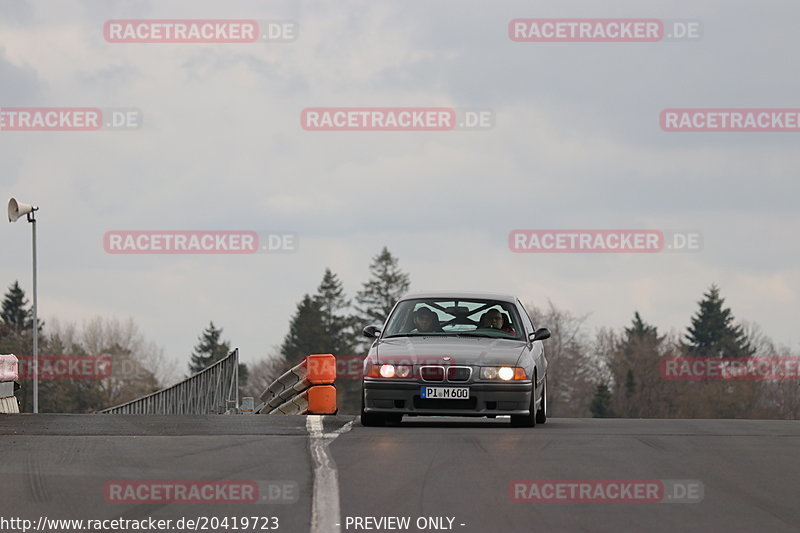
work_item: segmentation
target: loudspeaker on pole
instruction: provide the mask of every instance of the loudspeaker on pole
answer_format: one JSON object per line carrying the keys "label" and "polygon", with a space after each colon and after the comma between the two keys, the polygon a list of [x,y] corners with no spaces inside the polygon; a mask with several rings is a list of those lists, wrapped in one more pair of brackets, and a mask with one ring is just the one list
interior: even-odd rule
{"label": "loudspeaker on pole", "polygon": [[9,222],[14,222],[22,216],[32,212],[38,210],[39,207],[28,204],[17,202],[16,198],[11,198],[8,205],[8,216]]}

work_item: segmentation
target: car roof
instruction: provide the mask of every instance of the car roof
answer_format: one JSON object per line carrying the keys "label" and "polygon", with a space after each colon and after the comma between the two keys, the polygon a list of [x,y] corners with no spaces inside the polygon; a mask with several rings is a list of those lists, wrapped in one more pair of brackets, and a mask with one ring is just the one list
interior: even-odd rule
{"label": "car roof", "polygon": [[403,296],[401,300],[428,298],[445,299],[467,299],[494,300],[515,303],[517,298],[512,295],[498,293],[459,291],[436,291],[432,292],[422,292],[410,293]]}

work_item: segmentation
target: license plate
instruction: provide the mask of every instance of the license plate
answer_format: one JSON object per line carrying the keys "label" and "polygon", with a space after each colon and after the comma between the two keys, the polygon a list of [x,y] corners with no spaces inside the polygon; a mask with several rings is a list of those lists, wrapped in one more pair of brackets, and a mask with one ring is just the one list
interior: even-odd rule
{"label": "license plate", "polygon": [[469,388],[465,387],[421,387],[421,398],[426,399],[469,399]]}

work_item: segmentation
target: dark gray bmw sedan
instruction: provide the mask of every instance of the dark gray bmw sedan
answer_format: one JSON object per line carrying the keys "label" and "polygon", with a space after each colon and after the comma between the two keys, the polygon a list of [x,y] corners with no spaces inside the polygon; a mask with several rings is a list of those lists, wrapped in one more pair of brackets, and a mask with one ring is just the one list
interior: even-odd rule
{"label": "dark gray bmw sedan", "polygon": [[547,420],[547,362],[541,341],[550,337],[549,329],[535,327],[521,302],[513,296],[494,294],[437,292],[409,294],[396,303],[383,327],[374,325],[364,327],[364,336],[375,339],[364,362],[361,421],[364,426],[384,425],[387,421],[399,423],[404,415],[431,416],[485,416],[509,415],[513,426],[534,426]]}

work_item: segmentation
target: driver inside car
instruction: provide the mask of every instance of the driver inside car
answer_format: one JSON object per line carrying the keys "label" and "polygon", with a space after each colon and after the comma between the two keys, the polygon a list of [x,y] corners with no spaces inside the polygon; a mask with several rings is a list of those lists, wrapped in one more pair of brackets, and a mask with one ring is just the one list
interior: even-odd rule
{"label": "driver inside car", "polygon": [[436,313],[426,307],[421,307],[414,312],[413,317],[414,325],[417,327],[411,332],[442,332]]}
{"label": "driver inside car", "polygon": [[514,330],[508,325],[507,326],[503,316],[499,310],[495,309],[491,309],[482,315],[480,321],[478,328],[498,329],[511,334],[515,334]]}

